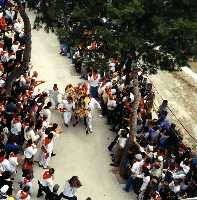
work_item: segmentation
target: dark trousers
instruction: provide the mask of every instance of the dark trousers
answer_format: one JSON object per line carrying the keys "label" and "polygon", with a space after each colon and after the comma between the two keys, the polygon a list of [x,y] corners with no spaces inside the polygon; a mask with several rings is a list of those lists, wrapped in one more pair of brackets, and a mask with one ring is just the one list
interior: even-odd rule
{"label": "dark trousers", "polygon": [[50,191],[49,187],[43,186],[38,179],[38,187],[39,185],[37,196],[38,198],[42,196],[44,191],[46,193]]}
{"label": "dark trousers", "polygon": [[98,97],[98,87],[95,87],[91,86],[90,89],[90,93],[91,97],[96,98]]}
{"label": "dark trousers", "polygon": [[69,200],[77,200],[77,197],[76,196],[70,197],[65,196],[62,192],[59,197],[61,198],[59,199],[63,198]]}

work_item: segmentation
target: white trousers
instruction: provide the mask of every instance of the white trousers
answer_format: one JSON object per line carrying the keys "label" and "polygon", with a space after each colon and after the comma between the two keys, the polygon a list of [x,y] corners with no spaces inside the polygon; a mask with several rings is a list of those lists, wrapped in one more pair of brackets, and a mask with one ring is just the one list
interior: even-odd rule
{"label": "white trousers", "polygon": [[57,107],[59,103],[58,97],[51,97],[51,102],[53,107]]}
{"label": "white trousers", "polygon": [[64,123],[68,125],[70,123],[72,115],[71,112],[69,112],[65,111],[63,114],[64,119]]}
{"label": "white trousers", "polygon": [[87,127],[91,132],[92,130],[92,114],[90,112],[86,118]]}
{"label": "white trousers", "polygon": [[39,164],[43,166],[45,168],[47,168],[49,164],[49,162],[51,158],[51,154],[49,154],[49,155],[46,159],[46,153],[42,152],[41,153]]}

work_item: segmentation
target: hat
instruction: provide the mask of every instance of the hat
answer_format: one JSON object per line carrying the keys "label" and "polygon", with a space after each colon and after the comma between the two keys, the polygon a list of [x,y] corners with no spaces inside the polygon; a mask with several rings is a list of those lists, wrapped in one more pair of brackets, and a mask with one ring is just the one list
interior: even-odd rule
{"label": "hat", "polygon": [[142,159],[142,155],[140,154],[136,154],[135,157],[137,160],[141,161]]}
{"label": "hat", "polygon": [[163,161],[163,157],[162,156],[158,156],[158,161],[162,162]]}
{"label": "hat", "polygon": [[1,187],[0,192],[4,194],[8,191],[9,187],[8,185],[3,185],[5,186]]}

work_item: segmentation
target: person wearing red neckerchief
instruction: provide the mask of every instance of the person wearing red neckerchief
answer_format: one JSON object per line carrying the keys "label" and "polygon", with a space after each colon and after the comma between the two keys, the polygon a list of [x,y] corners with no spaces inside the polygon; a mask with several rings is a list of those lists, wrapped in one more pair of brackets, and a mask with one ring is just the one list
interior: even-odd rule
{"label": "person wearing red neckerchief", "polygon": [[1,151],[3,152],[0,152],[0,173],[4,173],[2,172],[7,171],[11,172],[10,162],[5,158],[5,152]]}
{"label": "person wearing red neckerchief", "polygon": [[45,170],[42,176],[42,180],[40,181],[38,181],[39,187],[37,195],[38,198],[42,196],[43,194],[42,192],[46,190],[47,187],[51,192],[53,190],[53,186],[54,174],[55,171],[54,168],[50,168],[49,170]]}
{"label": "person wearing red neckerchief", "polygon": [[94,69],[91,74],[88,75],[88,79],[90,86],[90,93],[91,97],[96,98],[98,97],[98,89],[100,78],[100,74],[96,71],[98,70]]}
{"label": "person wearing red neckerchief", "polygon": [[11,133],[17,137],[17,144],[19,144],[23,141],[20,141],[21,132],[22,128],[21,117],[20,115],[16,115],[12,118],[14,119],[11,121]]}
{"label": "person wearing red neckerchief", "polygon": [[18,191],[16,195],[16,200],[30,200],[31,198],[29,192],[29,186],[24,186],[24,188],[23,189]]}
{"label": "person wearing red neckerchief", "polygon": [[25,159],[32,159],[37,152],[37,150],[36,146],[32,141],[31,139],[27,141],[26,148],[24,149],[24,153]]}
{"label": "person wearing red neckerchief", "polygon": [[21,178],[20,182],[19,180],[19,185],[22,190],[25,186],[27,186],[29,187],[29,193],[31,196],[33,189],[32,178],[31,174],[26,174],[26,176]]}
{"label": "person wearing red neckerchief", "polygon": [[9,155],[9,160],[8,158],[10,165],[11,172],[14,176],[15,174],[16,173],[17,173],[18,159],[18,154],[17,156],[18,152],[19,151],[13,151],[15,152],[11,152]]}
{"label": "person wearing red neckerchief", "polygon": [[43,139],[41,150],[41,154],[39,162],[39,166],[42,167],[42,165],[44,169],[47,169],[49,161],[50,161],[51,155],[53,151],[53,145],[54,147],[53,138],[53,133],[49,133],[48,136]]}

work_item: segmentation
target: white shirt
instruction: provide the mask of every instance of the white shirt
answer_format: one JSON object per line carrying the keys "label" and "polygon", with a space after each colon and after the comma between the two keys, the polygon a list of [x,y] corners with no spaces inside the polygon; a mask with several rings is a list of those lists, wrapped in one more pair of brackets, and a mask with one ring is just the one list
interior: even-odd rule
{"label": "white shirt", "polygon": [[[46,179],[42,179],[41,184],[44,186],[48,186],[51,191],[52,191],[53,185],[53,176],[51,176],[51,177]],[[46,169],[46,171],[47,171],[47,170]]]}
{"label": "white shirt", "polygon": [[9,56],[8,52],[5,52],[1,57],[1,61],[5,63],[9,61],[10,57],[9,59]]}
{"label": "white shirt", "polygon": [[19,44],[13,44],[11,48],[12,51],[15,52],[18,50],[19,46]]}
{"label": "white shirt", "polygon": [[133,94],[134,93],[130,93],[131,104],[132,103],[133,103],[135,98]]}
{"label": "white shirt", "polygon": [[88,76],[88,80],[90,84],[90,86],[94,87],[98,87],[100,78],[100,74],[99,73],[97,79],[94,79],[92,74],[92,76]]}
{"label": "white shirt", "polygon": [[42,132],[45,132],[46,128],[50,127],[49,126],[49,122],[47,121],[43,121],[42,126]]}
{"label": "white shirt", "polygon": [[101,107],[97,100],[95,98],[91,98],[90,103],[88,105],[88,109],[92,110],[91,111],[95,109],[96,108],[101,109]]}
{"label": "white shirt", "polygon": [[5,80],[1,79],[0,80],[0,86],[1,88],[5,86]]}
{"label": "white shirt", "polygon": [[128,138],[121,137],[118,139],[120,147],[121,147],[123,150],[126,145],[127,139]]}
{"label": "white shirt", "polygon": [[50,109],[42,109],[40,113],[42,116],[46,116],[47,117],[47,121],[50,122],[51,118],[51,113]]}
{"label": "white shirt", "polygon": [[108,110],[114,110],[117,105],[116,101],[114,100],[112,100],[108,98],[107,105]]}
{"label": "white shirt", "polygon": [[24,137],[26,141],[30,140],[31,138],[32,142],[34,142],[38,140],[40,136],[35,134],[34,130],[33,129],[27,130],[28,129],[24,130]]}
{"label": "white shirt", "polygon": [[75,196],[76,188],[70,186],[69,182],[66,182],[64,189],[63,194],[68,197],[71,197]]}
{"label": "white shirt", "polygon": [[20,198],[20,195],[22,191],[23,190],[19,190],[16,195],[16,200],[30,200],[30,195],[28,194],[27,198],[23,199],[25,198],[21,199],[23,198]]}
{"label": "white shirt", "polygon": [[21,130],[22,127],[21,122],[13,123],[12,121],[11,126],[11,133],[15,135],[16,135],[20,134]]}
{"label": "white shirt", "polygon": [[1,173],[5,171],[10,171],[11,172],[12,171],[10,166],[10,162],[6,159],[4,159],[0,164],[0,171]]}
{"label": "white shirt", "polygon": [[72,112],[72,108],[73,110],[75,108],[75,104],[74,103],[70,103],[66,100],[64,100],[63,103],[63,108],[68,112]]}
{"label": "white shirt", "polygon": [[16,156],[13,156],[9,158],[9,160],[10,168],[11,172],[16,172],[16,169],[18,165],[18,160]]}
{"label": "white shirt", "polygon": [[24,151],[25,158],[31,158],[37,153],[37,149],[35,145],[33,143],[31,146],[26,148]]}
{"label": "white shirt", "polygon": [[23,30],[23,25],[24,27],[23,23],[19,22],[16,22],[14,25],[14,30],[19,33]]}
{"label": "white shirt", "polygon": [[29,193],[32,194],[33,190],[33,185],[31,181],[25,182],[25,177],[22,177],[19,183],[22,185],[22,189],[24,186],[29,186]]}
{"label": "white shirt", "polygon": [[145,191],[150,181],[150,176],[143,176],[143,183],[140,189],[141,191]]}
{"label": "white shirt", "polygon": [[20,77],[19,84],[20,88],[21,87],[25,86],[27,82],[23,75]]}
{"label": "white shirt", "polygon": [[51,154],[52,153],[54,144],[52,140],[49,144],[44,144],[45,138],[44,138],[43,142],[43,146],[47,152],[47,153]]}
{"label": "white shirt", "polygon": [[131,169],[131,172],[134,174],[139,175],[141,171],[141,168],[144,162],[144,160],[140,161],[136,161],[133,165]]}
{"label": "white shirt", "polygon": [[183,170],[186,175],[189,171],[190,169],[190,167],[184,164],[183,161],[180,163],[180,166]]}

